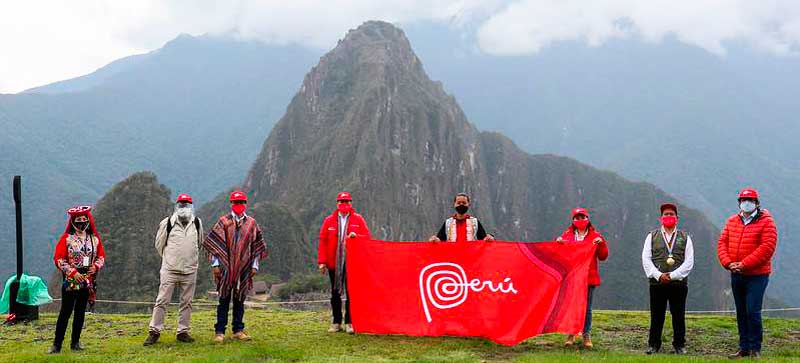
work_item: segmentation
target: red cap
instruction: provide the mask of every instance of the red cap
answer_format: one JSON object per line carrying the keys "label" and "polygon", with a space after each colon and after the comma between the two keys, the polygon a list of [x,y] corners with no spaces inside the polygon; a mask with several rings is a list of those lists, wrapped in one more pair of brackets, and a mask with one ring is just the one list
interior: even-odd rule
{"label": "red cap", "polygon": [[70,216],[75,216],[88,215],[92,208],[91,206],[85,206],[87,205],[83,206],[79,206],[73,207],[68,209],[67,212]]}
{"label": "red cap", "polygon": [[187,194],[179,194],[176,200],[176,202],[181,203],[179,202],[193,203],[192,197]]}
{"label": "red cap", "polygon": [[676,204],[667,202],[668,203],[665,203],[661,204],[660,209],[662,215],[665,209],[670,209],[674,210],[676,214],[678,213],[678,209]]}
{"label": "red cap", "polygon": [[242,201],[247,202],[247,196],[244,192],[236,190],[237,191],[233,191],[230,195],[230,200],[231,202],[236,201]]}
{"label": "red cap", "polygon": [[587,218],[591,216],[590,215],[587,209],[583,208],[576,208],[572,210],[572,214],[571,212],[573,218],[578,215],[583,215],[587,217]]}
{"label": "red cap", "polygon": [[337,196],[337,201],[352,201],[352,198],[349,192],[340,192]]}
{"label": "red cap", "polygon": [[759,199],[758,192],[754,189],[742,189],[739,194],[739,199],[743,199],[745,198],[750,199],[754,199],[758,200]]}

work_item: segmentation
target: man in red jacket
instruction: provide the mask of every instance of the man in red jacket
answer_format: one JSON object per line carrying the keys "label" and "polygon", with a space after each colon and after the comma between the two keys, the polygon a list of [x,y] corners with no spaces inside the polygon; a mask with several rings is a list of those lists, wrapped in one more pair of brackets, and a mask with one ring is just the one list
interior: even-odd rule
{"label": "man in red jacket", "polygon": [[371,239],[370,232],[363,217],[352,209],[352,198],[349,192],[340,192],[337,196],[337,210],[325,219],[320,230],[318,254],[318,267],[321,274],[328,274],[331,282],[331,303],[333,322],[328,331],[337,332],[342,330],[342,302],[341,297],[344,293],[346,300],[345,305],[344,330],[348,333],[354,333],[351,323],[349,295],[347,291],[346,280],[346,238],[362,238]]}
{"label": "man in red jacket", "polygon": [[739,212],[727,220],[719,238],[717,249],[719,261],[723,267],[731,271],[731,285],[737,313],[737,324],[739,335],[739,349],[731,358],[751,357],[759,358],[763,335],[761,313],[763,299],[771,270],[771,260],[777,245],[777,229],[773,218],[767,210],[761,208],[758,193],[755,189],[743,189],[738,196]]}

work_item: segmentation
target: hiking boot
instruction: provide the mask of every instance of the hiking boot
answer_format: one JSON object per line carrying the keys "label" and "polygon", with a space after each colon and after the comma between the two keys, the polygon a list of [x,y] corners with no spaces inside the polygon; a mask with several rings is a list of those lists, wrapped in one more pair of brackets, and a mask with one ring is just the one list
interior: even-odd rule
{"label": "hiking boot", "polygon": [[187,332],[184,332],[177,334],[176,339],[177,341],[185,343],[192,343],[196,340]]}
{"label": "hiking boot", "polygon": [[728,356],[729,359],[736,359],[745,358],[750,356],[750,351],[746,350],[742,350],[740,349],[735,353]]}
{"label": "hiking boot", "polygon": [[225,338],[224,334],[215,334],[215,338],[214,336],[213,341],[215,343],[223,343],[225,339]]}
{"label": "hiking boot", "polygon": [[683,355],[687,354],[687,351],[685,347],[676,347],[674,348],[675,354],[681,355]]}
{"label": "hiking boot", "polygon": [[575,335],[569,334],[571,335],[568,335],[566,340],[564,344],[565,347],[572,347],[575,343]]}
{"label": "hiking boot", "polygon": [[592,337],[588,334],[584,334],[586,335],[583,335],[583,347],[589,349],[593,348],[593,344],[591,338]]}
{"label": "hiking boot", "polygon": [[154,331],[150,331],[147,338],[146,339],[143,344],[143,346],[149,346],[154,344],[159,340],[160,334],[160,333]]}
{"label": "hiking boot", "polygon": [[53,345],[53,346],[50,347],[47,353],[48,354],[57,354],[61,352],[61,347]]}
{"label": "hiking boot", "polygon": [[342,325],[340,324],[331,324],[331,325],[328,330],[329,333],[333,333],[342,331]]}
{"label": "hiking boot", "polygon": [[659,347],[649,346],[645,353],[648,355],[651,355],[659,352],[660,348]]}
{"label": "hiking boot", "polygon": [[244,332],[242,331],[236,333],[234,333],[233,336],[234,339],[242,341],[248,341],[252,339],[251,337]]}
{"label": "hiking boot", "polygon": [[82,351],[86,348],[79,343],[74,343],[73,345],[72,343],[70,347],[71,351]]}
{"label": "hiking boot", "polygon": [[344,327],[345,332],[349,334],[353,334],[355,333],[353,328],[352,325],[353,324],[345,324]]}
{"label": "hiking boot", "polygon": [[758,351],[754,350],[750,352],[750,358],[753,359],[759,359],[761,358],[761,354],[760,351]]}

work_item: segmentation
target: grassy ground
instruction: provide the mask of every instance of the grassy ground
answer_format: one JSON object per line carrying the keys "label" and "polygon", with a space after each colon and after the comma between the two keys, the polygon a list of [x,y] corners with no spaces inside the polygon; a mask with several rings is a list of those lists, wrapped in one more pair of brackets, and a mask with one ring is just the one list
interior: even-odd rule
{"label": "grassy ground", "polygon": [[[343,333],[330,334],[325,332],[328,325],[328,314],[322,311],[301,312],[284,310],[247,310],[245,316],[246,329],[255,339],[249,342],[227,342],[221,345],[212,344],[214,313],[208,309],[195,312],[193,319],[194,335],[197,341],[191,344],[177,343],[172,331],[164,332],[159,343],[152,347],[142,347],[150,315],[140,314],[113,315],[97,314],[88,316],[82,342],[88,349],[84,353],[69,352],[69,331],[63,352],[55,357],[44,354],[51,344],[56,316],[48,312],[38,322],[10,327],[0,327],[0,362],[155,362],[425,362],[429,363],[442,362],[636,362],[640,361],[661,362],[700,362],[727,361],[724,356],[737,346],[734,317],[692,316],[687,318],[690,357],[677,357],[671,354],[660,354],[650,358],[644,354],[649,317],[644,313],[595,312],[594,321],[595,350],[562,349],[563,335],[548,335],[535,338],[513,347],[500,346],[484,340],[468,338],[418,338],[399,336],[348,335]],[[780,362],[800,362],[800,319],[765,319],[765,360]],[[667,322],[664,347],[670,347],[671,329]],[[174,330],[176,314],[173,307],[168,318],[170,326]]]}

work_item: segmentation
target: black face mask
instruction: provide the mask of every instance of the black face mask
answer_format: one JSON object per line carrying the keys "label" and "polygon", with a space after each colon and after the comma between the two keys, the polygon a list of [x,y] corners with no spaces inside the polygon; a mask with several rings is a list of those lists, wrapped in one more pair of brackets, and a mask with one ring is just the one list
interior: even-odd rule
{"label": "black face mask", "polygon": [[88,223],[89,222],[73,222],[73,227],[77,230],[81,231],[85,231],[87,227]]}
{"label": "black face mask", "polygon": [[457,213],[462,215],[466,213],[468,211],[469,207],[465,205],[458,205],[460,206],[456,206],[455,209]]}

